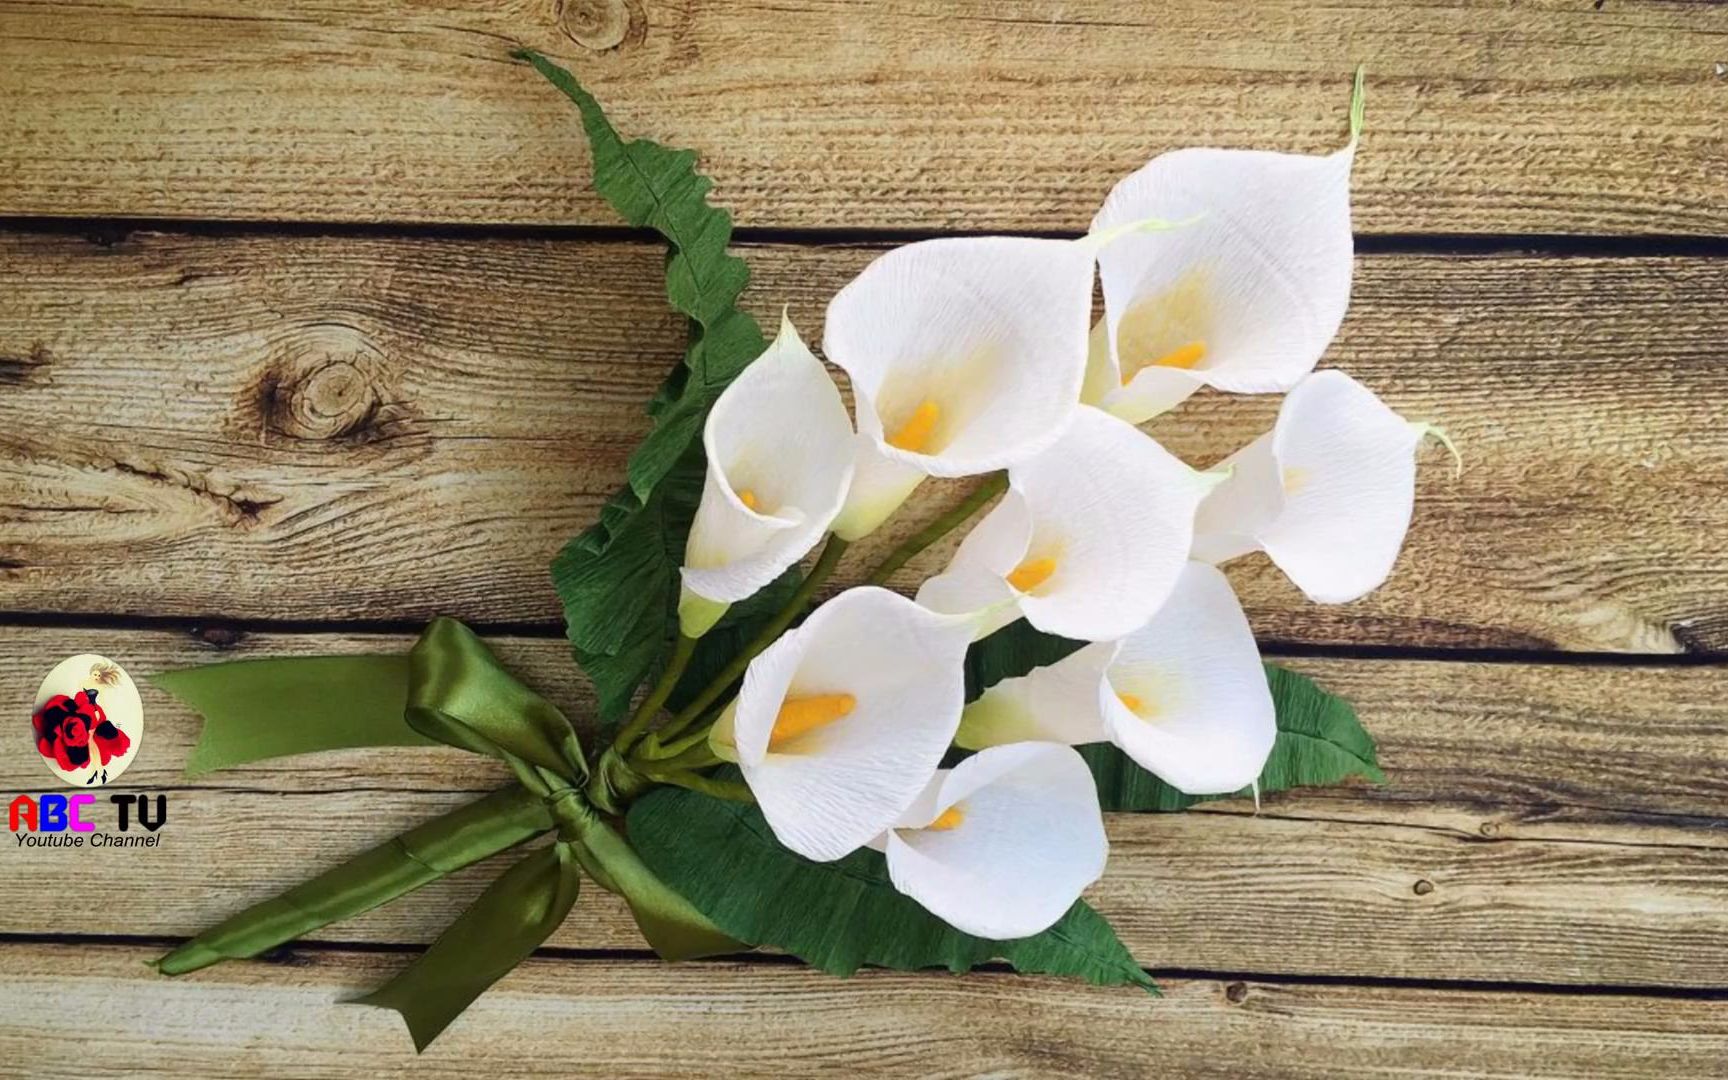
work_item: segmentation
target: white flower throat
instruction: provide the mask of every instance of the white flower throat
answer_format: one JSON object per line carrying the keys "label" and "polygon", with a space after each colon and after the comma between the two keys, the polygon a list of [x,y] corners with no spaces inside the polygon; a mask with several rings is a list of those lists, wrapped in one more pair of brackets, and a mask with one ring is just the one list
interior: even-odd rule
{"label": "white flower throat", "polygon": [[[781,703],[770,735],[769,751],[788,752],[797,740],[822,729],[852,714],[857,706],[856,696],[849,693],[823,693],[803,695],[788,695]],[[965,815],[962,806],[954,805],[945,810],[924,828],[939,831],[953,830],[963,822]]]}
{"label": "white flower throat", "polygon": [[1004,354],[992,347],[962,349],[950,356],[935,357],[887,377],[876,399],[885,444],[898,450],[934,456],[946,453],[954,442],[1000,392],[1003,376]]}
{"label": "white flower throat", "polygon": [[1206,360],[1213,316],[1206,273],[1190,270],[1164,291],[1135,302],[1123,315],[1117,329],[1117,348],[1121,383],[1126,386],[1144,369],[1154,367],[1167,367],[1191,371]]}

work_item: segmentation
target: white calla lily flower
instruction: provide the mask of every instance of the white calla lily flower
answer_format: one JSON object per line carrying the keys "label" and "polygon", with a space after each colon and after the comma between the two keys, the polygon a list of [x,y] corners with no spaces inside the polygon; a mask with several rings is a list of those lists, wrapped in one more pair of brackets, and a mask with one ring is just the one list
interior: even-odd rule
{"label": "white calla lily flower", "polygon": [[844,500],[853,470],[856,441],[842,397],[829,374],[785,317],[775,341],[724,390],[707,416],[703,437],[708,462],[703,494],[687,540],[680,607],[681,630],[689,637],[701,636],[723,614],[729,604],[746,599],[804,557],[828,529]]}
{"label": "white calla lily flower", "polygon": [[970,749],[1041,739],[1075,745],[1107,740],[1169,784],[1189,794],[1219,794],[1239,791],[1259,777],[1276,737],[1274,705],[1255,641],[1240,605],[1223,574],[1212,566],[1190,561],[1164,607],[1146,625],[1121,641],[1090,644],[1056,663],[995,684],[967,708],[956,742]]}
{"label": "white calla lily flower", "polygon": [[1083,399],[1137,424],[1175,407],[1204,384],[1232,393],[1282,392],[1313,369],[1336,333],[1349,304],[1353,258],[1349,186],[1361,117],[1360,74],[1352,110],[1352,139],[1342,150],[1323,156],[1205,148],[1182,149],[1160,155],[1114,187],[1091,226],[1096,232],[1149,216],[1193,219],[1183,228],[1165,232],[1137,232],[1110,243],[1098,256],[1106,314],[1094,330]]}
{"label": "white calla lily flower", "polygon": [[969,621],[936,614],[887,589],[860,586],[837,595],[759,655],[749,666],[737,699],[711,731],[710,746],[724,759],[736,761],[776,837],[790,850],[816,861],[832,861],[860,848],[898,820],[920,794],[953,740],[964,700],[963,661],[973,633]]}
{"label": "white calla lily flower", "polygon": [[1189,555],[1196,508],[1218,478],[1190,469],[1138,428],[1095,409],[1082,406],[1063,437],[1039,456],[1009,469],[1010,485],[1001,502],[966,536],[944,573],[927,580],[916,595],[920,604],[952,615],[994,610],[979,626],[980,637],[1022,615],[1042,632],[1089,641],[1117,639],[1144,624],[1163,603]]}
{"label": "white calla lily flower", "polygon": [[1050,742],[1027,742],[989,748],[936,775],[908,813],[871,845],[885,852],[892,885],[956,929],[987,939],[1009,940],[1038,934],[1058,921],[1104,870],[1108,849],[1094,778],[1081,757],[1069,747]]}
{"label": "white calla lily flower", "polygon": [[1308,376],[1283,402],[1274,429],[1225,460],[1230,476],[1202,504],[1196,519],[1194,557],[1215,564],[1258,550],[1263,550],[1308,598],[1319,603],[1345,603],[1359,598],[1385,582],[1400,551],[1413,511],[1416,449],[1431,434],[1453,449],[1444,432],[1430,424],[1407,422],[1361,384],[1339,371],[1327,370]]}
{"label": "white calla lily flower", "polygon": [[896,248],[876,259],[834,297],[827,311],[824,345],[827,358],[847,372],[853,388],[861,447],[855,482],[833,531],[853,541],[875,530],[926,476],[954,477],[994,471],[1022,461],[1049,446],[1065,429],[1076,409],[1085,369],[1096,243],[1005,237],[933,239]]}

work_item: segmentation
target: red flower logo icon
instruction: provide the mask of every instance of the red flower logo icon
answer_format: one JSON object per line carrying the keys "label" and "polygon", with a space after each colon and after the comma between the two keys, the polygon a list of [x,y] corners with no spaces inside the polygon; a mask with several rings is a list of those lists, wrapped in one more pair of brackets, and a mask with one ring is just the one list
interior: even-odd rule
{"label": "red flower logo icon", "polygon": [[102,708],[97,704],[98,692],[94,689],[84,689],[73,695],[54,695],[32,716],[38,751],[45,757],[54,760],[62,770],[72,772],[91,765],[93,753],[102,767],[124,755],[131,746],[131,739],[108,719]]}

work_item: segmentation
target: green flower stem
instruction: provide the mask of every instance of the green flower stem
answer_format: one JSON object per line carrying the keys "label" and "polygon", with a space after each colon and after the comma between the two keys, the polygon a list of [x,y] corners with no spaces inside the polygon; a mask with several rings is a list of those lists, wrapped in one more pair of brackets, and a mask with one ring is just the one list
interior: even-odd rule
{"label": "green flower stem", "polygon": [[746,784],[741,782],[721,780],[686,771],[666,771],[649,774],[650,779],[660,783],[681,787],[728,801],[753,804],[756,799]]}
{"label": "green flower stem", "polygon": [[651,734],[642,741],[632,755],[632,759],[652,767],[678,757],[686,751],[705,742],[710,729],[721,712],[717,710],[704,717],[691,732],[672,739],[662,740],[658,732]]}
{"label": "green flower stem", "polygon": [[[832,535],[814,566],[785,608],[696,699],[645,742],[633,759],[641,766],[663,767],[670,761],[704,743],[713,718],[701,716],[745,670],[751,660],[782,634],[807,606],[815,591],[831,573],[847,543]],[[988,476],[959,504],[896,547],[866,579],[867,584],[880,585],[913,558],[965,522],[1008,487],[1007,473],[1003,471]],[[679,739],[680,734],[699,718],[705,720],[696,731]]]}
{"label": "green flower stem", "polygon": [[613,746],[621,755],[627,753],[644,734],[648,726],[664,705],[693,656],[697,645],[697,639],[680,634],[676,642],[673,653],[660,677],[627,723],[614,740]]}
{"label": "green flower stem", "polygon": [[1006,471],[995,473],[987,477],[958,505],[909,538],[893,550],[865,579],[865,584],[882,585],[909,561],[970,518],[987,503],[1007,489],[1008,479]]}
{"label": "green flower stem", "polygon": [[657,733],[662,745],[679,735],[721,697],[732,684],[742,677],[750,662],[776,640],[807,608],[816,591],[832,573],[848,545],[846,541],[835,535],[830,535],[816,562],[782,610],[726,665],[711,682]]}
{"label": "green flower stem", "polygon": [[[709,768],[722,763],[722,759],[718,758],[706,742],[708,730],[705,726],[689,739],[694,740],[693,744],[684,746],[679,753],[674,756],[652,762],[648,767],[652,770],[669,771],[688,771]],[[681,744],[691,740],[680,740]]]}

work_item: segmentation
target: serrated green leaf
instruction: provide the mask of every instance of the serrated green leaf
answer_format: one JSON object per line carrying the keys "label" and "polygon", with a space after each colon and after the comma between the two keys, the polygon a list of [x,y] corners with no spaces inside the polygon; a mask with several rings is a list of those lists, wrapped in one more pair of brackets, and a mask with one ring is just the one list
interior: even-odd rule
{"label": "serrated green leaf", "polygon": [[[1261,794],[1298,787],[1335,785],[1356,777],[1383,784],[1385,778],[1377,763],[1375,744],[1347,701],[1324,690],[1307,677],[1281,667],[1265,665],[1274,701],[1278,731],[1273,749],[1257,782]],[[1100,743],[1078,748],[1097,778],[1102,808],[1119,811],[1175,811],[1200,802],[1252,795],[1252,788],[1228,795],[1196,796],[1180,792],[1141,767],[1110,743]]]}
{"label": "serrated green leaf", "polygon": [[[1274,702],[1278,732],[1273,749],[1258,781],[1262,794],[1296,787],[1333,785],[1357,776],[1381,784],[1385,779],[1378,766],[1374,742],[1347,701],[1329,693],[1304,676],[1283,668],[1265,665]],[[1098,782],[1101,804],[1106,811],[1177,811],[1207,800],[1251,795],[1251,788],[1230,795],[1194,796],[1178,791],[1141,767],[1109,743],[1078,747]],[[970,701],[1003,678],[1016,677],[1069,655],[1083,644],[1039,632],[1022,619],[974,644],[967,657],[967,696]]]}
{"label": "serrated green leaf", "polygon": [[[612,724],[626,712],[636,687],[662,663],[677,627],[676,606],[683,549],[699,498],[706,463],[699,440],[661,481],[640,510],[621,521],[606,550],[592,554],[579,547],[600,525],[573,540],[555,560],[553,574],[561,597],[576,659],[595,685],[603,727]],[[629,620],[624,638],[612,651],[585,648],[575,637],[574,627],[595,604]]]}
{"label": "serrated green leaf", "polygon": [[952,928],[891,887],[883,856],[866,848],[829,864],[810,862],[779,845],[758,809],[675,788],[658,788],[629,809],[629,839],[652,870],[730,936],[751,944],[778,947],[829,973],[845,976],[867,965],[909,971],[941,966],[958,973],[999,958],[1022,972],[1077,976],[1097,985],[1137,985],[1156,993],[1154,985],[1097,912],[1080,900],[1049,930],[1030,938],[999,942],[969,936]]}
{"label": "serrated green leaf", "polygon": [[605,505],[597,523],[568,543],[553,563],[552,575],[565,612],[567,633],[579,662],[595,683],[605,721],[621,716],[636,688],[660,662],[671,639],[684,539],[700,493],[704,466],[699,435],[713,399],[766,347],[761,327],[736,304],[750,277],[744,261],[726,253],[732,226],[730,214],[707,203],[711,181],[695,170],[696,154],[641,140],[623,141],[597,102],[567,71],[533,50],[517,52],[576,104],[592,151],[594,188],[633,226],[653,228],[668,241],[667,292],[672,306],[690,319],[689,349],[646,407],[655,424],[628,461],[626,485]]}

